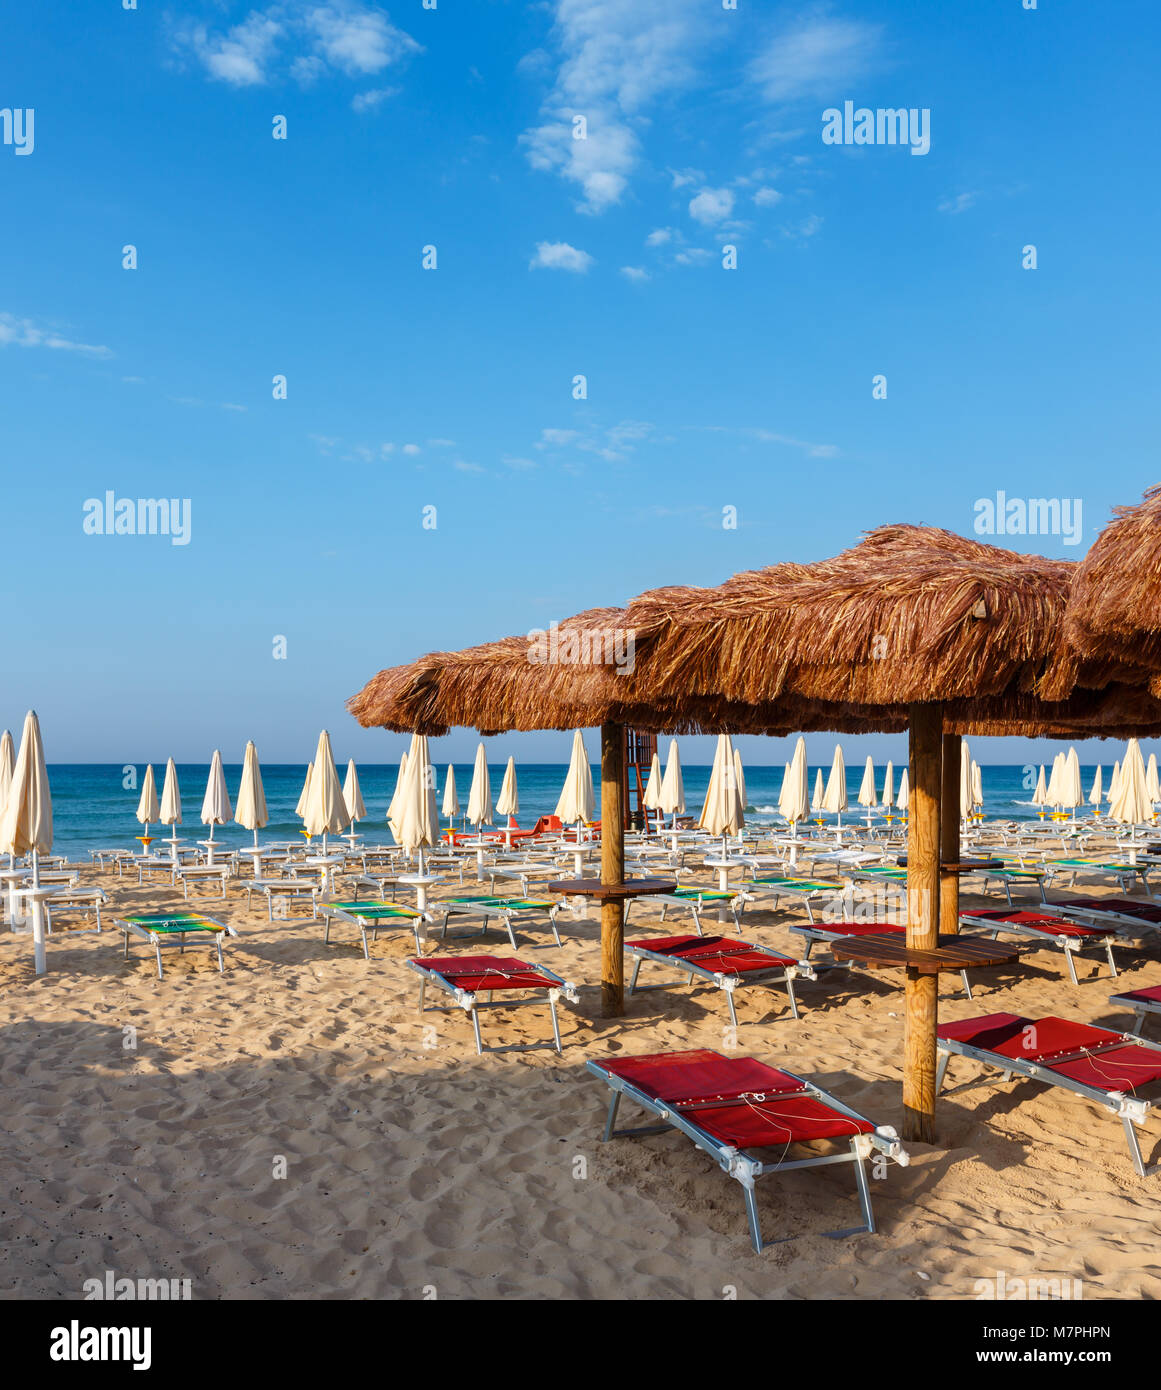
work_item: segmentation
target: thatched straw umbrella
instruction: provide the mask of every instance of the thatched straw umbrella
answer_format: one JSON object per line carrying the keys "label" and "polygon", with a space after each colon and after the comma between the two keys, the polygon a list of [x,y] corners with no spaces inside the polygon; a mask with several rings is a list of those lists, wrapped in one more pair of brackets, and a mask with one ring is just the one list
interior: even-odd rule
{"label": "thatched straw umbrella", "polygon": [[[827,561],[809,565],[784,564],[735,576],[716,589],[665,588],[642,595],[629,605],[626,618],[635,635],[637,664],[629,686],[656,699],[717,697],[754,707],[787,699],[838,702],[893,714],[906,707],[910,749],[907,947],[931,951],[940,935],[958,930],[958,878],[951,866],[959,861],[958,789],[962,731],[1035,733],[1085,720],[1093,731],[1116,714],[1108,689],[1116,682],[1122,706],[1142,673],[1126,652],[1085,661],[1060,636],[1076,563],[1016,554],[932,528],[889,526],[873,531],[861,544]],[[938,978],[907,971],[904,1101],[906,1134],[913,1138],[933,1140]]]}
{"label": "thatched straw umbrella", "polygon": [[1081,654],[1090,658],[1117,659],[1143,666],[1149,670],[1154,693],[1161,694],[1161,484],[1150,487],[1138,505],[1114,509],[1114,518],[1094,542],[1078,569],[1066,615],[1065,635]]}
{"label": "thatched straw umbrella", "polygon": [[[1109,735],[1161,725],[1161,704],[1131,684],[1141,673],[1120,662],[1083,663],[1059,638],[1074,563],[1019,556],[929,528],[891,527],[878,530],[853,551],[814,566],[784,565],[736,578],[715,590],[666,589],[643,595],[627,609],[590,609],[547,633],[515,636],[459,652],[436,653],[378,674],[347,705],[362,725],[438,735],[459,724],[485,732],[602,727],[602,884],[620,883],[623,873],[621,818],[624,724],[669,733],[889,732],[910,729],[909,945],[928,948],[958,924],[958,879],[940,873],[940,863],[958,860],[958,817],[940,818],[940,801],[958,795],[959,734]],[[933,1138],[936,1001],[934,976],[909,980],[905,1104],[913,1137]],[[623,1011],[623,909],[610,899],[602,907],[602,995],[606,1013]],[[633,638],[633,660],[617,663],[616,633]]]}

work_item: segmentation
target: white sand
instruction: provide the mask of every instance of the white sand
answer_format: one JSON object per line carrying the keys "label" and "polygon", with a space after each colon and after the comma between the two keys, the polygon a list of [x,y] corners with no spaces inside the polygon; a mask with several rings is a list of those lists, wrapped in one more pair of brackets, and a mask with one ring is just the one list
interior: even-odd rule
{"label": "white sand", "polygon": [[[522,939],[520,954],[588,987],[578,1008],[562,1005],[563,1058],[549,1050],[476,1056],[466,1014],[417,1014],[417,979],[401,962],[415,948],[409,931],[387,930],[364,962],[356,937],[340,928],[324,948],[321,923],[266,922],[264,908],[247,913],[234,885],[227,904],[207,898],[199,906],[239,927],[220,977],[209,946],[165,952],[165,980],[157,981],[152,953],[139,944],[125,964],[117,931],[51,939],[48,975],[36,981],[27,936],[0,936],[0,999],[4,1068],[3,1199],[8,1297],[79,1297],[87,1277],[189,1277],[194,1298],[524,1298],[720,1298],[732,1287],[739,1298],[974,1298],[981,1277],[1083,1279],[1085,1298],[1159,1296],[1158,1183],[1134,1175],[1119,1121],[1072,1096],[1027,1082],[983,1087],[940,1101],[939,1147],[912,1146],[914,1164],[871,1184],[880,1232],[835,1242],[819,1233],[859,1220],[850,1165],[764,1178],[758,1188],[766,1239],[797,1236],[756,1256],[750,1248],[739,1186],[677,1134],[599,1143],[608,1091],[583,1068],[585,1058],[729,1044],[724,995],[704,987],[635,995],[621,1020],[599,1018],[599,923],[560,915],[564,949],[538,949],[546,935]],[[740,993],[738,1050],[806,1075],[881,1123],[901,1123],[902,988],[899,973],[836,973],[800,987],[802,1022],[789,1019],[782,994]],[[951,1020],[1004,1009],[1128,1028],[1129,1015],[1108,1006],[1109,993],[1161,982],[1156,956],[1125,948],[1118,982],[1094,956],[1073,988],[1059,952],[1043,951],[1012,967],[974,974],[975,1003],[958,996],[958,976],[943,977],[941,1017]],[[546,1009],[485,1012],[485,1043],[550,1040]],[[92,874],[128,910],[181,902],[173,891]],[[745,935],[800,956],[786,912],[748,914]],[[506,938],[496,933],[449,948],[511,956]],[[628,936],[657,921],[657,906],[636,906]],[[1147,1158],[1156,1159],[1161,1120],[1141,1134]],[[950,1087],[976,1073],[963,1061],[953,1064]],[[124,1048],[126,1027],[136,1028],[136,1051]],[[277,1156],[286,1158],[287,1177],[273,1177]],[[627,1104],[620,1123],[639,1122]]]}

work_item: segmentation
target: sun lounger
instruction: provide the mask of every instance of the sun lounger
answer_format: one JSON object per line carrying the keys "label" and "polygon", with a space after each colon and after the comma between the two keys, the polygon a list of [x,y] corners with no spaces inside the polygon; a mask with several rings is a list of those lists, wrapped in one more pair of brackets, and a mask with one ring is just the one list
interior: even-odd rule
{"label": "sun lounger", "polygon": [[229,862],[215,862],[214,864],[180,865],[173,871],[176,879],[181,880],[184,898],[188,899],[190,884],[206,880],[218,879],[220,886],[220,896],[225,899],[227,892],[227,881],[233,871]]}
{"label": "sun lounger", "polygon": [[[1068,873],[1070,887],[1074,884],[1078,874],[1082,873],[1110,877],[1116,881],[1123,892],[1128,892],[1137,878],[1149,893],[1148,876],[1153,866],[1146,864],[1132,864],[1125,862],[1106,862],[1094,859],[1078,858],[1062,858],[1045,861],[1046,878],[1049,882]],[[1042,884],[1042,894],[1046,885]]]}
{"label": "sun lounger", "polygon": [[1141,1034],[1146,1014],[1161,1013],[1161,986],[1152,986],[1109,996],[1110,1003],[1121,1005],[1132,1009],[1134,1016],[1134,1023],[1131,1030],[1136,1036]]}
{"label": "sun lounger", "polygon": [[[222,942],[225,936],[237,936],[236,930],[230,925],[188,910],[175,912],[137,913],[117,919],[117,924],[124,936],[124,957],[128,960],[130,935],[137,936],[153,945],[156,955],[158,978],[163,978],[161,951],[163,946],[177,946],[183,954],[187,934],[213,933],[220,973],[224,973]],[[177,937],[176,941],[166,938]]]}
{"label": "sun lounger", "polygon": [[[481,1038],[479,1011],[484,1008],[519,1007],[548,1002],[552,1025],[555,1051],[559,1054],[562,1050],[556,1007],[561,996],[574,1004],[578,998],[575,986],[549,970],[514,959],[483,955],[471,956],[407,958],[406,964],[420,976],[419,1011],[424,1012],[427,987],[431,983],[453,996],[454,1003],[446,1008],[460,1007],[471,1016],[474,1031],[477,1055],[487,1051],[528,1050],[549,1044],[530,1044],[485,1048]],[[531,997],[516,999],[505,997],[496,1000],[493,995],[532,991]]]}
{"label": "sun lounger", "polygon": [[377,931],[388,926],[407,924],[412,929],[417,952],[423,952],[419,926],[429,919],[424,913],[401,904],[383,901],[344,901],[323,903],[321,910],[325,925],[324,944],[328,944],[332,921],[336,919],[359,928],[364,957],[369,960],[367,930],[370,929],[372,942],[377,941]]}
{"label": "sun lounger", "polygon": [[47,927],[50,933],[53,929],[53,916],[65,913],[95,914],[95,931],[100,932],[102,928],[101,911],[102,907],[108,900],[108,896],[102,888],[94,886],[86,888],[79,887],[67,888],[45,900]]}
{"label": "sun lounger", "polygon": [[[239,886],[246,890],[248,911],[250,909],[252,894],[259,891],[267,901],[268,920],[274,921],[273,905],[276,900],[288,906],[299,901],[309,901],[312,921],[317,917],[317,900],[319,885],[315,879],[297,878],[245,879]],[[282,911],[280,915],[285,918],[286,912]]]}
{"label": "sun lounger", "polygon": [[[701,914],[709,908],[727,909],[731,914],[735,928],[740,929],[740,909],[752,899],[746,890],[719,890],[693,886],[685,888],[677,888],[673,893],[649,894],[649,901],[661,905],[660,921],[664,922],[669,908],[674,907],[690,911],[698,935],[702,935]],[[627,922],[631,908],[636,899],[626,899],[623,919]]]}
{"label": "sun lounger", "polygon": [[[586,1062],[587,1068],[613,1090],[602,1141],[622,1135],[659,1133],[671,1128],[680,1131],[742,1186],[752,1242],[756,1253],[764,1248],[755,1194],[755,1180],[769,1173],[853,1161],[864,1224],[826,1234],[840,1236],[876,1229],[864,1162],[876,1150],[904,1166],[910,1158],[891,1127],[878,1127],[825,1091],[793,1074],[770,1067],[754,1059],[729,1057],[707,1049]],[[623,1095],[638,1104],[662,1123],[630,1130],[613,1129]],[[848,1151],[787,1160],[790,1146],[825,1139],[847,1140]],[[774,1161],[763,1161],[750,1151],[779,1150]]]}
{"label": "sun lounger", "polygon": [[1013,935],[1042,946],[1054,946],[1064,952],[1072,984],[1078,984],[1073,956],[1087,945],[1103,945],[1113,977],[1118,974],[1112,950],[1117,931],[1111,926],[1086,925],[1066,918],[1043,913],[1001,909],[997,910],[966,910],[960,913],[960,924],[988,932],[995,938],[1001,933]]}
{"label": "sun lounger", "polygon": [[1135,1036],[1050,1016],[1035,1020],[1010,1013],[998,1013],[938,1026],[939,1061],[935,1089],[940,1090],[953,1054],[965,1057],[1002,1072],[1001,1085],[1015,1074],[1074,1092],[1121,1118],[1135,1169],[1141,1177],[1157,1169],[1146,1169],[1134,1127],[1144,1124],[1155,1103],[1135,1094],[1138,1089],[1161,1079],[1161,1048]]}
{"label": "sun lounger", "polygon": [[993,869],[982,872],[982,889],[985,893],[992,882],[999,883],[1004,889],[1009,908],[1014,908],[1011,890],[1013,885],[1030,884],[1037,886],[1043,901],[1046,876],[1044,870],[1028,867],[1007,867],[1000,869]]}
{"label": "sun lounger", "polygon": [[[799,977],[818,979],[810,964],[777,953],[764,947],[720,936],[685,936],[645,939],[625,943],[626,952],[636,959],[628,993],[636,992],[642,963],[648,961],[679,970],[691,985],[696,977],[712,984],[725,993],[732,1025],[738,1026],[734,995],[739,987],[754,985],[767,988],[784,983],[793,1017],[799,1018],[793,983]],[[652,989],[672,988],[676,985],[651,985]]]}
{"label": "sun lounger", "polygon": [[1110,924],[1122,935],[1138,938],[1146,933],[1161,930],[1161,904],[1125,897],[1095,898],[1083,896],[1046,902],[1052,913],[1084,922]]}
{"label": "sun lounger", "polygon": [[350,877],[345,880],[347,887],[354,889],[353,896],[357,901],[361,890],[370,890],[377,900],[383,900],[390,889],[390,902],[395,903],[398,879],[394,873],[381,873],[372,871]]}
{"label": "sun lounger", "polygon": [[530,925],[536,919],[547,915],[548,924],[558,947],[562,945],[556,923],[556,917],[561,903],[549,900],[479,895],[468,895],[445,899],[430,905],[432,911],[444,910],[441,940],[446,938],[449,918],[454,915],[480,916],[485,919],[480,929],[481,934],[487,930],[490,921],[502,921],[514,950],[518,949],[513,924]]}
{"label": "sun lounger", "polygon": [[813,902],[820,894],[827,893],[833,898],[841,898],[843,886],[837,883],[804,878],[764,875],[755,878],[746,884],[745,891],[752,900],[759,901],[764,897],[772,897],[776,909],[783,897],[795,898],[805,907],[809,922],[814,923]]}

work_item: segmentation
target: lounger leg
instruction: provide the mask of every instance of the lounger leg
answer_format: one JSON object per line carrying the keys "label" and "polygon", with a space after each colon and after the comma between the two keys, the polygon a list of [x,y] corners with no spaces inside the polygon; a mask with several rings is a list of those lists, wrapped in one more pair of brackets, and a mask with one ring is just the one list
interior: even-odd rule
{"label": "lounger leg", "polygon": [[614,1091],[611,1098],[607,1114],[606,1125],[602,1137],[602,1142],[608,1142],[612,1136],[622,1094],[618,1091]]}
{"label": "lounger leg", "polygon": [[701,923],[699,909],[691,904],[691,909],[696,929],[699,937],[704,935]]}
{"label": "lounger leg", "polygon": [[514,952],[518,949],[512,925],[511,918],[506,916],[504,920],[506,929]]}
{"label": "lounger leg", "polygon": [[360,930],[361,934],[363,951],[365,959],[369,961],[369,952],[365,925],[360,921]]}
{"label": "lounger leg", "polygon": [[638,956],[635,961],[633,970],[628,990],[628,994],[632,995],[636,987],[639,974],[643,961],[642,957]]}
{"label": "lounger leg", "polygon": [[124,951],[123,958],[127,960],[129,957],[129,935],[127,931],[124,934]]}
{"label": "lounger leg", "polygon": [[865,1224],[867,1230],[873,1233],[876,1229],[864,1161],[862,1157],[856,1157],[854,1165],[859,1197]]}
{"label": "lounger leg", "polygon": [[562,1052],[562,1046],[555,1002],[550,997],[549,1002],[555,1045],[555,1050],[559,1056]]}
{"label": "lounger leg", "polygon": [[753,1248],[756,1253],[761,1253],[763,1246],[755,1194],[753,1186],[743,1188],[747,1215]]}
{"label": "lounger leg", "polygon": [[1113,952],[1113,944],[1111,940],[1107,940],[1105,947],[1111,975],[1115,978],[1118,974]]}
{"label": "lounger leg", "polygon": [[324,945],[329,945],[329,936],[332,919],[329,915],[324,917]]}
{"label": "lounger leg", "polygon": [[945,1052],[939,1056],[937,1063],[935,1090],[937,1094],[941,1091],[951,1058],[951,1054]]}
{"label": "lounger leg", "polygon": [[1006,879],[1004,882],[1009,909],[1015,907],[1012,900],[1010,884]]}
{"label": "lounger leg", "polygon": [[1140,1177],[1146,1176],[1146,1171],[1134,1125],[1127,1115],[1121,1116],[1135,1170]]}
{"label": "lounger leg", "polygon": [[736,1030],[738,1026],[738,1022],[732,990],[725,990],[732,1027]]}
{"label": "lounger leg", "polygon": [[550,914],[550,925],[555,939],[556,947],[563,947],[557,926],[556,917],[556,912],[554,909]]}
{"label": "lounger leg", "polygon": [[1073,958],[1074,952],[1066,946],[1064,952],[1071,980],[1074,986],[1078,985],[1078,981]]}
{"label": "lounger leg", "polygon": [[792,1016],[796,1020],[800,1019],[796,999],[793,979],[788,977],[786,983]]}
{"label": "lounger leg", "polygon": [[1134,1010],[1134,1021],[1130,1031],[1137,1036],[1141,1035],[1145,1018],[1145,1011],[1139,1008]]}
{"label": "lounger leg", "polygon": [[966,969],[960,972],[966,996],[969,1001],[972,1000],[973,996]]}
{"label": "lounger leg", "polygon": [[160,939],[155,938],[155,949],[158,974],[159,980],[163,978],[163,974]]}
{"label": "lounger leg", "polygon": [[221,934],[217,934],[215,938],[219,965],[219,973],[224,974],[224,964],[222,948],[222,941]]}
{"label": "lounger leg", "polygon": [[810,900],[806,898],[805,903],[809,923],[813,926],[815,923],[812,906]]}
{"label": "lounger leg", "polygon": [[426,990],[427,982],[425,977],[420,976],[420,987],[418,1007],[418,1011],[422,1013],[424,1009],[425,1003]]}
{"label": "lounger leg", "polygon": [[660,921],[664,922],[666,917],[667,904],[663,903],[661,905],[661,910]]}
{"label": "lounger leg", "polygon": [[482,1055],[483,1050],[478,1011],[473,1007],[471,1014],[475,1037],[477,1055]]}

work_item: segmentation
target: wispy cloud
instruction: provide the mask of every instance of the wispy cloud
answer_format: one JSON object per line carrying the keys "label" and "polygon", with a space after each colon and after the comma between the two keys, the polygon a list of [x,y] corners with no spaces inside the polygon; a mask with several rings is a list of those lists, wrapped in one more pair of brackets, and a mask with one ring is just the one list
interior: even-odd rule
{"label": "wispy cloud", "polygon": [[[641,159],[641,132],[646,128],[648,108],[661,98],[690,85],[695,79],[694,56],[702,52],[715,33],[710,21],[711,9],[701,0],[556,0],[553,36],[556,70],[552,87],[541,109],[542,122],[520,137],[533,168],[558,174],[581,189],[580,211],[597,214],[620,202]],[[542,72],[554,61],[539,50],[522,65],[526,71]],[[578,138],[573,116],[585,117],[585,138]]]}
{"label": "wispy cloud", "polygon": [[622,266],[620,273],[628,279],[635,282],[641,282],[650,279],[648,271],[641,267],[631,266]]}
{"label": "wispy cloud", "polygon": [[938,206],[938,211],[946,214],[957,215],[971,208],[975,203],[979,194],[975,192],[966,192],[943,200]]}
{"label": "wispy cloud", "polygon": [[399,93],[399,88],[389,87],[388,88],[374,89],[358,94],[352,99],[351,108],[357,112],[363,112],[377,109],[385,100]]}
{"label": "wispy cloud", "polygon": [[[260,86],[288,76],[306,87],[335,72],[355,79],[374,75],[423,49],[412,37],[391,23],[388,14],[377,6],[356,0],[337,0],[325,5],[306,0],[280,0],[266,8],[251,12],[244,21],[226,29],[215,29],[204,23],[187,22],[176,29],[172,38],[175,51],[192,56],[212,79],[237,87]],[[368,108],[389,94],[389,89],[364,94]]]}
{"label": "wispy cloud", "polygon": [[543,268],[564,270],[576,273],[586,273],[595,262],[591,255],[565,242],[538,242],[535,254],[528,264],[531,269]]}
{"label": "wispy cloud", "polygon": [[750,75],[767,101],[781,105],[816,97],[833,97],[835,93],[870,70],[880,54],[882,29],[880,25],[832,16],[827,6],[818,7],[771,34],[750,66]]}
{"label": "wispy cloud", "polygon": [[41,348],[71,352],[94,357],[103,358],[112,356],[112,350],[105,346],[82,343],[68,338],[55,330],[28,318],[22,318],[6,313],[0,313],[0,347],[15,346],[30,348]]}

